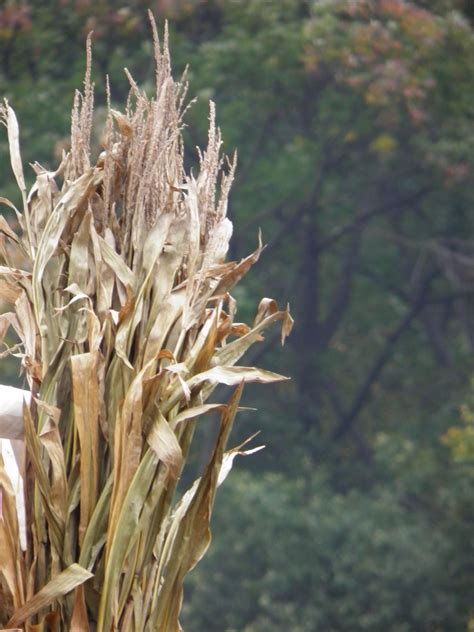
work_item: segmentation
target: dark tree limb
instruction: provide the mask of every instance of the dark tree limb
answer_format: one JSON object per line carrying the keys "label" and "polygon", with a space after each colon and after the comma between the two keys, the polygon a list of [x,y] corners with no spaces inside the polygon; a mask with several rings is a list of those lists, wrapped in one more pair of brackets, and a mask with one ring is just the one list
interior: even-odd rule
{"label": "dark tree limb", "polygon": [[357,419],[361,411],[371,398],[372,388],[374,384],[380,376],[387,363],[391,358],[397,343],[419,314],[428,304],[426,299],[430,289],[432,280],[436,275],[436,271],[433,271],[426,279],[419,291],[417,298],[409,311],[394,331],[389,335],[381,352],[373,364],[362,386],[359,390],[354,400],[350,410],[343,421],[337,427],[332,436],[333,440],[338,440],[348,432]]}
{"label": "dark tree limb", "polygon": [[337,284],[328,313],[324,321],[321,325],[320,340],[322,346],[327,346],[340,324],[345,314],[351,299],[354,273],[355,271],[355,262],[359,253],[362,236],[361,228],[360,227],[354,231],[350,244],[346,251],[342,265],[338,283]]}
{"label": "dark tree limb", "polygon": [[394,200],[375,208],[360,214],[354,221],[347,224],[334,231],[324,239],[319,241],[318,248],[318,253],[332,246],[335,242],[355,229],[361,229],[368,221],[377,216],[395,212],[407,205],[416,203],[433,190],[429,186],[411,195],[400,199]]}
{"label": "dark tree limb", "polygon": [[[346,418],[347,414],[341,404],[336,387],[333,381],[323,377],[323,384],[334,412],[340,423]],[[352,426],[350,432],[352,438],[357,448],[360,457],[367,461],[372,461],[372,453],[371,449],[356,427]]]}
{"label": "dark tree limb", "polygon": [[410,326],[422,306],[414,306],[398,326],[387,339],[385,346],[370,370],[362,387],[359,391],[352,406],[350,411],[342,422],[337,427],[332,436],[333,440],[338,440],[350,429],[357,419],[360,412],[370,399],[372,387],[382,372],[385,366],[392,356],[396,344],[403,334]]}

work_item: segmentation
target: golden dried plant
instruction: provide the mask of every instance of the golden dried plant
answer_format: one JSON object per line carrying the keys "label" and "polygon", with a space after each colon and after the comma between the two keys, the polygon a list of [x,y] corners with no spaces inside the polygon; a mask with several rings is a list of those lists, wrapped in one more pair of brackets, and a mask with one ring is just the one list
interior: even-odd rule
{"label": "golden dried plant", "polygon": [[[230,292],[258,259],[263,246],[238,263],[225,261],[233,226],[225,214],[236,161],[224,164],[220,153],[221,139],[211,102],[208,147],[201,155],[198,177],[184,173],[181,129],[187,83],[172,79],[166,31],[162,46],[152,19],[155,47],[156,95],[150,100],[129,76],[131,90],[124,114],[109,107],[101,154],[93,165],[90,154],[93,107],[90,46],[83,94],[77,92],[72,113],[71,149],[53,173],[34,163],[36,182],[27,194],[20,153],[18,124],[13,110],[6,102],[1,113],[7,128],[12,167],[24,204],[21,212],[10,202],[1,198],[15,213],[21,229],[17,231],[0,215],[0,231],[9,248],[3,248],[4,267],[0,267],[0,298],[13,307],[0,317],[2,339],[11,325],[20,340],[22,364],[32,395],[31,404],[23,406],[27,457],[26,484],[27,551],[21,550],[13,489],[0,460],[1,513],[0,518],[0,624],[32,631],[62,630],[107,632],[111,630],[177,632],[185,575],[199,562],[210,542],[209,524],[216,490],[238,454],[246,454],[243,445],[228,451],[226,447],[245,382],[275,382],[286,378],[269,371],[235,365],[269,325],[281,320],[283,341],[293,325],[287,308],[280,311],[273,300],[262,299],[252,326],[234,322],[236,303]],[[176,487],[187,460],[196,425],[212,410],[222,415],[211,458],[201,477],[180,498]],[[237,387],[227,404],[206,403],[218,383]]]}

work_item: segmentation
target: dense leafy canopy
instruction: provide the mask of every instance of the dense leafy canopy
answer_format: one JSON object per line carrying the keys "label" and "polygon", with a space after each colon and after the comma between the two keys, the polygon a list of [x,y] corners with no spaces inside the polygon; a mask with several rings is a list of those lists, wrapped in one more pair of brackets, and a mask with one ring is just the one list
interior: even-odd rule
{"label": "dense leafy canopy", "polygon": [[[196,144],[203,144],[208,98],[215,100],[227,152],[239,149],[239,169],[229,212],[235,221],[234,255],[240,256],[253,249],[260,226],[269,248],[239,297],[244,312],[253,312],[255,297],[263,293],[291,303],[297,325],[284,358],[262,343],[257,355],[271,369],[294,376],[291,384],[274,387],[272,398],[249,398],[261,411],[242,414],[237,434],[262,429],[267,450],[245,465],[251,475],[232,474],[229,494],[220,498],[210,557],[190,582],[185,624],[188,630],[259,632],[265,630],[466,630],[472,613],[471,603],[474,509],[471,497],[473,446],[469,396],[474,345],[473,292],[474,44],[472,3],[468,1],[406,2],[399,0],[220,0],[167,2],[87,0],[8,0],[0,10],[0,89],[13,105],[22,124],[24,159],[56,164],[67,134],[71,88],[82,84],[84,35],[94,29],[95,74],[111,76],[112,99],[124,96],[129,88],[121,69],[125,65],[144,83],[153,81],[145,9],[152,8],[158,19],[169,16],[174,65],[178,76],[189,62],[190,93],[199,97],[188,113],[186,160],[193,165]],[[206,461],[206,447],[213,425],[202,427],[202,450],[196,468]],[[0,174],[1,193],[10,195],[7,169]],[[2,138],[0,148],[4,159],[6,139]],[[98,94],[99,111],[105,97]]]}

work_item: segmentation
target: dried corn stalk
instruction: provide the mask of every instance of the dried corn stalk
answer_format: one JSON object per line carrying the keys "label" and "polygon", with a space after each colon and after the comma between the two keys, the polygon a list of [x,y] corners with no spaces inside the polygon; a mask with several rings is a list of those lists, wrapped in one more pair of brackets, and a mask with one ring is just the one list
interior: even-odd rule
{"label": "dried corn stalk", "polygon": [[[13,491],[0,461],[1,514],[0,519],[0,624],[28,630],[178,631],[184,577],[202,557],[210,542],[209,522],[216,489],[242,447],[225,452],[244,382],[276,382],[284,377],[256,368],[235,365],[273,322],[282,322],[282,341],[293,323],[287,310],[279,311],[274,301],[263,299],[252,327],[234,322],[236,304],[229,293],[258,259],[262,246],[241,262],[225,262],[233,225],[226,216],[227,198],[235,169],[231,163],[224,174],[212,103],[207,151],[201,153],[198,178],[184,174],[181,130],[185,85],[172,80],[166,35],[161,48],[155,26],[156,96],[151,100],[132,82],[125,114],[109,109],[101,154],[94,166],[90,157],[93,98],[89,61],[83,94],[77,94],[72,115],[71,150],[55,173],[35,164],[36,182],[27,194],[20,155],[18,124],[13,110],[6,103],[1,112],[8,131],[12,167],[23,198],[23,211],[15,210],[22,231],[19,236],[0,216],[0,231],[9,247],[2,250],[7,264],[0,269],[0,299],[10,302],[12,311],[0,317],[2,333],[11,325],[21,341],[22,364],[32,393],[32,402],[24,407],[25,438],[28,460],[26,479],[27,551],[21,551]],[[180,499],[176,497],[176,487],[187,458],[196,424],[211,410],[220,410],[222,423],[205,473]],[[205,403],[218,383],[237,386],[227,405]]]}

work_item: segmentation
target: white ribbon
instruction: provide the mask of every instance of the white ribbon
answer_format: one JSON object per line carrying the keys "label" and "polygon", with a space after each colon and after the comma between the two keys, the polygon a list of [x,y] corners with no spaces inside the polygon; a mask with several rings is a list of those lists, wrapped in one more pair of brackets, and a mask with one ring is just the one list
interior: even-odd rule
{"label": "white ribbon", "polygon": [[31,398],[31,392],[9,386],[0,385],[0,438],[11,439],[23,439],[24,435],[23,412],[24,401],[29,406]]}
{"label": "white ribbon", "polygon": [[22,441],[24,436],[23,407],[25,402],[29,406],[31,399],[30,392],[13,387],[0,385],[0,451],[2,455],[6,471],[10,479],[15,492],[18,518],[20,529],[20,539],[22,548],[26,551],[25,511],[24,502],[22,472],[24,468],[24,445]]}

